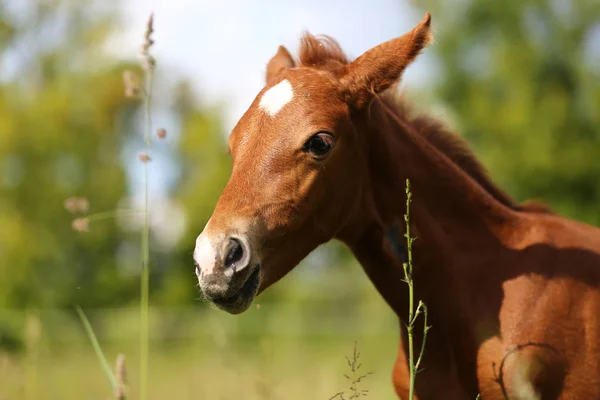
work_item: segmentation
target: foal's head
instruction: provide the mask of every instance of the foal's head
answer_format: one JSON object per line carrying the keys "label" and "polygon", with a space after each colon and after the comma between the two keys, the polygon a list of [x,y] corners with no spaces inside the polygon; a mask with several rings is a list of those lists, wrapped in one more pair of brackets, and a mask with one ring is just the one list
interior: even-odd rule
{"label": "foal's head", "polygon": [[194,256],[200,286],[207,299],[229,313],[240,313],[247,309],[256,295],[285,275],[318,245],[331,239],[348,226],[359,212],[362,189],[367,182],[363,140],[355,128],[354,120],[369,104],[373,97],[398,81],[403,71],[430,41],[430,17],[428,13],[420,24],[406,34],[369,50],[350,64],[334,42],[320,41],[311,36],[304,37],[300,52],[300,62],[296,63],[285,48],[281,47],[267,65],[266,84],[230,135],[229,146],[233,161],[231,177],[220,198],[213,214],[197,241]]}

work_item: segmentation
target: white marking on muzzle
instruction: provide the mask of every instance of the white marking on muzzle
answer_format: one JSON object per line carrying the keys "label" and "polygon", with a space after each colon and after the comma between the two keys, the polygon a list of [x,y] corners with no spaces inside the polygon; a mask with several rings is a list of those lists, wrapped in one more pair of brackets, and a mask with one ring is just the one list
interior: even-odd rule
{"label": "white marking on muzzle", "polygon": [[208,237],[204,232],[197,237],[194,253],[194,259],[199,267],[201,272],[204,274],[211,274],[215,266],[217,260],[216,259],[217,255]]}
{"label": "white marking on muzzle", "polygon": [[260,100],[259,107],[272,116],[276,115],[284,106],[292,100],[294,93],[291,84],[287,79],[282,81],[265,92]]}

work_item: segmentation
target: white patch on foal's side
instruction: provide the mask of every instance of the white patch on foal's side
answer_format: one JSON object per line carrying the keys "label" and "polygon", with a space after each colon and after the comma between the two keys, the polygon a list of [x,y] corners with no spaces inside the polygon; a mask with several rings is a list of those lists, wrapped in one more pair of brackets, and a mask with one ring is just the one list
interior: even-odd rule
{"label": "white patch on foal's side", "polygon": [[291,84],[287,79],[282,81],[265,92],[260,100],[259,107],[272,116],[276,115],[284,106],[292,100],[294,93]]}

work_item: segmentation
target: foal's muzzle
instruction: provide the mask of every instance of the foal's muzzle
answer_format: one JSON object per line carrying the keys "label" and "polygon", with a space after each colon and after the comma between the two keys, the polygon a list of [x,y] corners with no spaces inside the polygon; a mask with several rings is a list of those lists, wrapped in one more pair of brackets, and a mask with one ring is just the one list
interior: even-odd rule
{"label": "foal's muzzle", "polygon": [[218,234],[213,236],[204,232],[197,238],[194,258],[196,265],[196,272],[201,289],[206,299],[225,311],[235,314],[243,312],[249,307],[257,292],[260,284],[260,267],[257,261],[253,262],[252,251],[246,238],[242,236]]}

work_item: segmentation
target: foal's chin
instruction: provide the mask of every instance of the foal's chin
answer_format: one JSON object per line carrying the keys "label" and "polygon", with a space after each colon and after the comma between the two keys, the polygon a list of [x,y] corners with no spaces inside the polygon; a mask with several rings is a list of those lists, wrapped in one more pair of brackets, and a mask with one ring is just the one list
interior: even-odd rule
{"label": "foal's chin", "polygon": [[226,297],[212,297],[204,290],[204,297],[218,308],[231,314],[240,314],[248,309],[259,292],[261,280],[260,277],[260,267],[256,266],[244,283],[236,292]]}
{"label": "foal's chin", "polygon": [[249,309],[255,297],[255,294],[250,296],[244,297],[240,297],[233,303],[224,303],[220,301],[216,301],[209,299],[207,300],[221,310],[234,315],[240,314]]}

